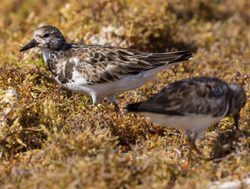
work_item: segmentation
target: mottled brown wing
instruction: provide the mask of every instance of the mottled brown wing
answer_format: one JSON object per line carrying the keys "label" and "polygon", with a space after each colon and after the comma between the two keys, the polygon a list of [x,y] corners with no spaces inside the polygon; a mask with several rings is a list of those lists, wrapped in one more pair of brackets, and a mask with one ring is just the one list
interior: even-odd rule
{"label": "mottled brown wing", "polygon": [[202,78],[195,78],[191,80],[186,80],[178,81],[166,87],[159,93],[148,100],[144,102],[127,107],[133,111],[133,108],[139,112],[151,112],[172,115],[205,114],[213,115],[214,117],[221,116],[224,114],[228,107],[229,96],[230,90],[226,83],[216,78],[200,77]]}
{"label": "mottled brown wing", "polygon": [[189,59],[191,57],[191,53],[186,52],[166,53],[145,53],[134,51],[126,50],[128,49],[110,47],[92,46],[88,46],[85,48],[81,48],[80,52],[77,48],[72,56],[77,55],[80,59],[79,63],[77,66],[77,70],[81,72],[85,77],[90,84],[101,83],[118,80],[127,75],[132,75],[161,66],[165,64],[172,63]]}

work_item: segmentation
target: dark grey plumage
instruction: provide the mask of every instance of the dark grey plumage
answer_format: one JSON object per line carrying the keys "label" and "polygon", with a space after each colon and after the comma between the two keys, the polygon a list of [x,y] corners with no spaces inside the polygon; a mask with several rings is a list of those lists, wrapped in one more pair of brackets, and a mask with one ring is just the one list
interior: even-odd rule
{"label": "dark grey plumage", "polygon": [[[163,119],[161,123],[165,121],[166,126],[170,126],[171,127],[184,129],[188,135],[190,140],[193,141],[193,147],[196,148],[194,143],[199,134],[206,130],[211,125],[226,116],[233,115],[236,127],[238,127],[239,112],[246,103],[246,95],[243,88],[237,84],[228,84],[221,79],[208,77],[199,77],[195,78],[177,81],[167,86],[151,98],[143,102],[127,105],[127,112],[140,112],[144,113],[154,120],[155,119]],[[190,135],[193,131],[193,136]],[[187,121],[183,121],[185,118]]]}

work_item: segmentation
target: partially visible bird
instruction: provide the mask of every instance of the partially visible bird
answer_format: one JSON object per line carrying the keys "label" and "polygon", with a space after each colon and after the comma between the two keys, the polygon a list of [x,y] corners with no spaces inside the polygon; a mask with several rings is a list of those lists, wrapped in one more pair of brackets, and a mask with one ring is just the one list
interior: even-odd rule
{"label": "partially visible bird", "polygon": [[127,111],[129,112],[142,113],[148,117],[154,122],[160,125],[178,129],[183,129],[187,135],[190,148],[201,154],[200,150],[196,147],[195,140],[207,130],[209,126],[219,121],[226,116],[233,115],[236,127],[238,130],[239,114],[241,109],[246,103],[247,98],[244,89],[240,85],[233,83],[228,84],[224,81],[218,78],[206,77],[199,77],[177,81],[165,87],[157,94],[146,101],[127,105]]}
{"label": "partially visible bird", "polygon": [[115,97],[117,93],[137,88],[154,77],[157,73],[166,69],[171,65],[174,64],[191,59],[192,56],[190,52],[185,51],[156,53],[151,53],[143,52],[122,48],[106,46],[79,44],[75,44],[67,43],[62,33],[56,27],[50,26],[41,26],[34,32],[33,39],[26,45],[20,49],[20,52],[36,47],[41,49],[46,64],[48,68],[53,75],[56,81],[61,84],[66,88],[73,91],[90,95],[95,105],[99,103],[101,99],[105,97],[118,108],[116,97]]}

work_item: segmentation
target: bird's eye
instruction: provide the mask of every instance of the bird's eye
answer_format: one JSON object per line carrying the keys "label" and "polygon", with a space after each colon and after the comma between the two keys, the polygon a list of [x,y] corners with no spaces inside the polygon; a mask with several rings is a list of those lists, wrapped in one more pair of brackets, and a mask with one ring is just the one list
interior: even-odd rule
{"label": "bird's eye", "polygon": [[47,33],[42,36],[45,38],[49,37],[49,34]]}

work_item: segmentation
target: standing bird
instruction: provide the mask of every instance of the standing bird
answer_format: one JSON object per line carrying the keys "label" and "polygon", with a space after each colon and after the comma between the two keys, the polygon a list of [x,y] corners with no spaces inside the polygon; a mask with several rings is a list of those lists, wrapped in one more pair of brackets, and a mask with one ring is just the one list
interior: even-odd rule
{"label": "standing bird", "polygon": [[133,104],[130,104],[126,107],[128,112],[142,113],[158,124],[178,129],[183,129],[188,137],[188,141],[190,146],[190,150],[195,150],[197,153],[202,154],[196,146],[195,142],[198,137],[202,135],[205,130],[207,130],[210,125],[216,123],[226,116],[233,115],[236,127],[238,130],[239,113],[241,109],[246,103],[247,98],[243,88],[239,85],[234,83],[227,84],[227,83],[217,78],[205,77],[198,77],[189,79],[177,81],[165,87],[157,94],[146,101]]}
{"label": "standing bird", "polygon": [[117,101],[115,95],[119,92],[125,91],[137,88],[139,87],[152,78],[159,72],[165,70],[169,65],[188,60],[192,57],[191,53],[184,51],[164,53],[148,53],[114,47],[106,46],[79,44],[73,44],[67,43],[62,33],[56,27],[50,26],[41,26],[34,32],[33,39],[26,45],[20,49],[20,52],[36,47],[40,48],[43,54],[43,57],[48,68],[53,75],[56,81],[61,84],[66,88],[72,91],[90,95],[95,106],[105,97],[118,108]]}

